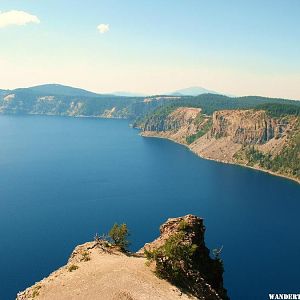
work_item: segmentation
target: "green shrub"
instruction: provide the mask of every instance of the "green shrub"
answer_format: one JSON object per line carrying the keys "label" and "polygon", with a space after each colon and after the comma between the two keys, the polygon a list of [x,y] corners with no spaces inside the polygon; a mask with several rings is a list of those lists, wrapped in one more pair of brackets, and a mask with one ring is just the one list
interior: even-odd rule
{"label": "green shrub", "polygon": [[88,251],[86,251],[82,253],[82,256],[81,261],[85,261],[86,262],[90,260],[90,256]]}
{"label": "green shrub", "polygon": [[180,222],[178,226],[178,229],[181,231],[185,231],[191,226],[184,220],[180,221]]}
{"label": "green shrub", "polygon": [[79,267],[76,265],[72,264],[72,265],[68,267],[68,271],[71,272],[78,269]]}
{"label": "green shrub", "polygon": [[146,259],[155,261],[156,265],[156,273],[159,277],[170,280],[172,282],[179,285],[181,284],[184,277],[192,262],[192,257],[197,247],[196,245],[188,243],[184,240],[184,233],[185,232],[181,231],[171,236],[170,236],[162,246],[156,249],[149,251],[145,250]]}
{"label": "green shrub", "polygon": [[121,248],[121,250],[125,251],[129,245],[130,244],[128,240],[129,232],[126,224],[118,224],[116,222],[109,232],[109,236],[112,240],[115,245]]}

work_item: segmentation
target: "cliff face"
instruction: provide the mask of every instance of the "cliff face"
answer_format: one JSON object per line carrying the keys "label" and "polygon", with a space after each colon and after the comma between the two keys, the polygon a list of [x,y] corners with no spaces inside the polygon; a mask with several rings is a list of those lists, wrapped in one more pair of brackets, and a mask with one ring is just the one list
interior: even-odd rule
{"label": "cliff face", "polygon": [[186,138],[195,134],[210,121],[210,117],[203,115],[200,108],[179,107],[167,114],[158,114],[150,117],[143,123],[138,126],[142,129],[142,136],[152,136],[153,133],[157,136],[171,139],[177,142],[185,144],[187,143]]}
{"label": "cliff face", "polygon": [[[184,240],[182,242],[189,242],[197,245],[197,251],[193,258],[194,263],[197,268],[190,269],[186,275],[190,285],[187,294],[169,282],[159,278],[155,275],[153,266],[146,264],[146,259],[143,254],[143,250],[135,254],[131,253],[124,254],[110,244],[95,242],[90,242],[76,247],[71,255],[67,265],[54,272],[41,281],[17,295],[17,300],[38,299],[50,300],[55,299],[65,300],[70,299],[140,300],[144,299],[163,300],[190,300],[195,299],[218,300],[227,299],[226,291],[223,287],[222,271],[218,267],[218,263],[209,257],[209,250],[205,247],[204,236],[205,228],[203,224],[203,220],[191,215],[185,217],[170,219],[161,226],[161,236],[155,241],[144,246],[153,248],[165,243],[167,238],[177,233],[183,220],[187,226]],[[223,293],[224,297],[219,293]]]}
{"label": "cliff face", "polygon": [[240,144],[263,144],[274,138],[278,139],[284,136],[285,132],[289,126],[289,121],[285,118],[276,119],[269,117],[265,111],[243,110],[236,111],[218,111],[213,114],[213,125],[211,129],[210,136],[215,138],[230,137],[233,142]]}
{"label": "cliff face", "polygon": [[143,131],[177,131],[183,127],[187,128],[190,132],[194,132],[196,129],[195,125],[193,122],[197,116],[201,112],[201,108],[190,108],[180,107],[166,115],[155,115],[146,120],[146,121],[143,125]]}
{"label": "cliff face", "polygon": [[[214,112],[212,118],[208,116],[202,115],[200,110],[190,118],[185,117],[191,108],[181,108],[176,110],[171,114],[160,119],[160,125],[156,127],[153,118],[151,121],[151,126],[141,126],[143,136],[154,136],[168,138],[177,142],[187,145],[190,149],[201,157],[228,163],[235,163],[264,170],[300,181],[300,118],[294,115],[286,115],[278,117],[274,117],[263,110],[226,110]],[[147,121],[143,124],[147,125]]]}

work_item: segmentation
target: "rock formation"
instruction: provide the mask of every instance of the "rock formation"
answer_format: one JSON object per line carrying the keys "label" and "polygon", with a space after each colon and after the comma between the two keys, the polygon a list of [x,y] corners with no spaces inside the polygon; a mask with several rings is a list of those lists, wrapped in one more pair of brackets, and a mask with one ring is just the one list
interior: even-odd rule
{"label": "rock formation", "polygon": [[143,127],[145,131],[172,131],[176,130],[176,131],[185,126],[191,125],[194,127],[190,129],[192,131],[196,129],[195,125],[193,122],[198,115],[202,110],[199,108],[190,108],[180,107],[175,110],[170,112],[167,116],[154,116],[146,121]]}
{"label": "rock formation", "polygon": [[218,111],[213,114],[213,125],[209,136],[217,138],[225,137],[229,136],[233,142],[240,144],[263,144],[274,138],[278,139],[284,136],[285,132],[289,125],[287,118],[277,118],[277,119],[269,117],[265,111],[257,110],[259,111],[251,110],[243,110],[231,111],[228,110],[224,111]]}
{"label": "rock formation", "polygon": [[[203,219],[193,215],[188,215],[183,217],[168,219],[160,228],[160,237],[151,243],[145,245],[141,251],[145,250],[149,252],[162,248],[170,238],[180,234],[180,243],[184,243],[185,246],[195,247],[190,260],[186,265],[181,260],[179,265],[180,270],[177,270],[177,273],[181,271],[180,282],[181,287],[200,299],[214,300],[215,299],[228,299],[227,292],[223,285],[223,266],[221,260],[217,259],[213,259],[210,257],[208,248],[206,247],[204,238],[205,232],[205,227],[203,223]],[[167,265],[168,257],[161,257],[162,265],[163,269]],[[164,276],[172,281],[166,272],[166,270],[163,270]]]}
{"label": "rock formation", "polygon": [[[153,242],[145,245],[138,253],[123,253],[109,243],[96,241],[77,246],[71,255],[67,265],[54,272],[47,277],[17,295],[17,300],[40,299],[50,300],[57,299],[61,300],[70,299],[137,300],[141,299],[166,300],[177,300],[199,299],[214,300],[227,299],[226,291],[223,287],[223,281],[222,277],[223,271],[219,261],[209,257],[209,250],[205,247],[204,236],[205,229],[202,219],[191,215],[185,217],[170,219],[161,226],[161,236]],[[147,264],[147,261],[143,254],[145,249],[153,249],[164,244],[168,238],[184,228],[185,232],[183,242],[195,244],[197,248],[194,254],[192,268],[186,273],[188,285],[182,286],[186,289],[180,289],[166,280],[158,278],[155,274],[155,266]]]}

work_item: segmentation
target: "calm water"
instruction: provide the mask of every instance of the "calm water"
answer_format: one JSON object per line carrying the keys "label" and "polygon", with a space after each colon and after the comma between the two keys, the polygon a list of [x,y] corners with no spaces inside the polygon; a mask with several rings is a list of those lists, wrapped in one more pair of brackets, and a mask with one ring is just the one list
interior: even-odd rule
{"label": "calm water", "polygon": [[75,245],[92,239],[95,233],[105,233],[114,222],[126,222],[131,230],[132,249],[137,249],[157,236],[159,226],[167,218],[191,213],[204,217],[207,228],[206,241],[210,249],[224,244],[223,257],[225,264],[225,284],[233,300],[268,299],[267,292],[299,292],[300,244],[299,232],[300,186],[291,181],[248,169],[200,159],[184,147],[165,140],[139,137],[137,130],[129,129],[127,121],[117,120],[79,119],[52,117],[28,117],[0,116],[0,300],[14,299],[16,293],[46,276],[52,271],[65,263]]}

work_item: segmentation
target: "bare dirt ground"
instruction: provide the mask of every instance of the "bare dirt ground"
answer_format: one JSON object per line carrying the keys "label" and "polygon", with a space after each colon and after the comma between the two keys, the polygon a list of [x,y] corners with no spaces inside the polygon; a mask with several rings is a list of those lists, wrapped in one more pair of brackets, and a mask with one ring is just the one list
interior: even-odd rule
{"label": "bare dirt ground", "polygon": [[106,252],[96,247],[94,241],[80,246],[76,247],[67,265],[54,272],[48,277],[37,283],[18,295],[18,300],[33,299],[42,300],[68,300],[72,299],[93,300],[115,300],[119,299],[124,300],[174,300],[179,299],[183,300],[195,298],[182,293],[175,287],[166,281],[158,278],[146,264],[146,258],[135,256],[128,256],[118,251]]}

